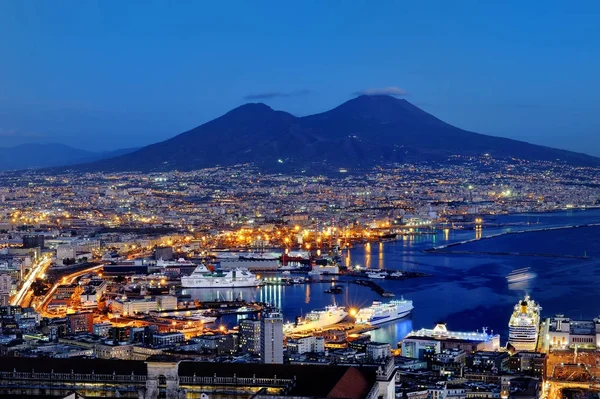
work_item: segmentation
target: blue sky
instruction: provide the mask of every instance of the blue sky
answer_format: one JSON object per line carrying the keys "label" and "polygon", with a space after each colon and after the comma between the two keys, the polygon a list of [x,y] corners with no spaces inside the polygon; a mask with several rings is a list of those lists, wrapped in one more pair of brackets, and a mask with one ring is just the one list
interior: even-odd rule
{"label": "blue sky", "polygon": [[261,101],[299,116],[324,111],[349,99],[358,91],[394,86],[406,92],[405,98],[447,122],[469,130],[600,155],[600,1],[564,2],[480,1],[238,1],[9,1],[0,1],[0,147],[27,142],[59,142],[90,150],[105,150],[144,145],[168,138],[205,122],[247,101]]}

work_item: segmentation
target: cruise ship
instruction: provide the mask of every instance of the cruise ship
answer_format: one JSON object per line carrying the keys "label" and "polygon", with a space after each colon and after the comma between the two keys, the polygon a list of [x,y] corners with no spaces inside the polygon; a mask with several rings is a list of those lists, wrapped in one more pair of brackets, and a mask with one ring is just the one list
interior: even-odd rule
{"label": "cruise ship", "polygon": [[515,306],[509,322],[509,344],[513,346],[518,351],[533,351],[536,349],[540,325],[540,314],[541,307],[532,300],[529,296],[525,296],[523,300],[519,301]]}
{"label": "cruise ship", "polygon": [[302,318],[295,323],[286,323],[284,326],[284,332],[288,334],[293,333],[299,333],[326,328],[341,322],[349,315],[344,308],[334,304],[323,309],[315,310],[309,313],[303,318]]}
{"label": "cruise ship", "polygon": [[253,287],[260,285],[260,279],[246,269],[237,269],[225,271],[218,271],[212,272],[202,264],[197,266],[191,275],[182,277],[181,282],[182,287],[187,288],[228,288]]}
{"label": "cruise ship", "polygon": [[403,298],[400,300],[393,300],[386,303],[378,301],[373,302],[372,306],[365,308],[359,310],[355,317],[355,324],[363,324],[378,325],[405,317],[410,314],[414,307],[412,300],[405,300]]}

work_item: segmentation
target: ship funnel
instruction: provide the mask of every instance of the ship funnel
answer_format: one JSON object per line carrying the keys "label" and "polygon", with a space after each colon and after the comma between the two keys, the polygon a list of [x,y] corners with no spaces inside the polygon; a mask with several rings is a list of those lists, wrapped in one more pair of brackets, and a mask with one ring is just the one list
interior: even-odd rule
{"label": "ship funnel", "polygon": [[525,300],[520,303],[521,309],[521,313],[527,313],[527,304],[528,306],[527,300],[526,302]]}

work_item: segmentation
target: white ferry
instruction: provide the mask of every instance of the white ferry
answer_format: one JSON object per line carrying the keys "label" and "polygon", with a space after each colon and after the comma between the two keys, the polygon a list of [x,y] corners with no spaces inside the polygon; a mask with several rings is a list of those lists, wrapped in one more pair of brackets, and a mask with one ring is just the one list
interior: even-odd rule
{"label": "white ferry", "polygon": [[513,346],[518,351],[534,351],[536,348],[539,334],[540,322],[540,314],[541,307],[532,300],[529,296],[525,296],[525,298],[517,303],[509,321],[509,344]]}
{"label": "white ferry", "polygon": [[254,287],[260,285],[260,279],[246,269],[237,269],[225,271],[218,271],[212,272],[202,264],[197,266],[191,275],[182,277],[181,282],[182,287],[187,288],[227,288]]}
{"label": "white ferry", "polygon": [[325,309],[315,310],[309,313],[303,318],[296,323],[286,323],[284,326],[284,332],[288,334],[293,333],[298,333],[322,329],[336,324],[341,322],[348,316],[348,312],[343,307],[335,305],[327,306]]}
{"label": "white ferry", "polygon": [[405,300],[402,297],[401,300],[395,300],[385,303],[378,301],[373,302],[372,306],[365,308],[359,310],[355,317],[356,321],[356,324],[364,324],[377,325],[402,318],[408,316],[414,308],[412,300]]}

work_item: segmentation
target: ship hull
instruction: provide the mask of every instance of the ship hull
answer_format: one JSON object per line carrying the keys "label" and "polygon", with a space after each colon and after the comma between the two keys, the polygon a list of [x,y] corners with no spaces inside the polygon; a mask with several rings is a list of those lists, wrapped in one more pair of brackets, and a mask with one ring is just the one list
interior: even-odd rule
{"label": "ship hull", "polygon": [[411,312],[413,310],[407,310],[398,313],[395,315],[392,314],[383,316],[379,316],[373,317],[369,322],[368,320],[367,324],[374,325],[378,325],[382,324],[407,317]]}
{"label": "ship hull", "polygon": [[339,323],[343,321],[348,315],[346,312],[342,312],[330,315],[323,318],[317,321],[308,322],[304,324],[300,324],[297,326],[287,326],[285,333],[298,333],[305,332],[313,330],[317,330],[329,327]]}
{"label": "ship hull", "polygon": [[361,310],[356,316],[355,324],[379,325],[406,317],[411,313],[414,307],[411,301],[406,301],[399,303],[381,304],[376,301],[372,307]]}
{"label": "ship hull", "polygon": [[218,281],[204,280],[188,279],[182,278],[181,283],[183,288],[234,288],[255,287],[261,284],[259,280],[237,281],[220,280]]}
{"label": "ship hull", "polygon": [[540,314],[541,307],[527,296],[517,303],[514,308],[514,311],[509,321],[509,343],[517,351],[535,351],[537,346],[540,326]]}

